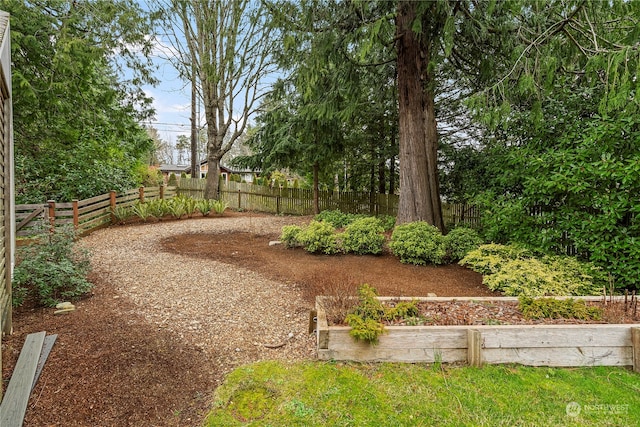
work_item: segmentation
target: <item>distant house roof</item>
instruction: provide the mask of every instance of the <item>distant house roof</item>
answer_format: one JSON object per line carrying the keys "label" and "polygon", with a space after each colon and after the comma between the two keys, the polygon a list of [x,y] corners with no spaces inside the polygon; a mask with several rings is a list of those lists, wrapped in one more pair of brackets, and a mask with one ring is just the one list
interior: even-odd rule
{"label": "distant house roof", "polygon": [[[242,169],[234,169],[228,166],[224,165],[220,165],[220,171],[231,174],[260,174],[261,172],[260,170]],[[185,166],[184,170],[187,174],[191,172],[191,166]],[[199,162],[199,166],[205,165],[209,162],[205,159]]]}
{"label": "distant house roof", "polygon": [[187,169],[190,169],[190,167],[186,165],[161,164],[159,168],[160,171],[164,173],[178,173],[187,172]]}

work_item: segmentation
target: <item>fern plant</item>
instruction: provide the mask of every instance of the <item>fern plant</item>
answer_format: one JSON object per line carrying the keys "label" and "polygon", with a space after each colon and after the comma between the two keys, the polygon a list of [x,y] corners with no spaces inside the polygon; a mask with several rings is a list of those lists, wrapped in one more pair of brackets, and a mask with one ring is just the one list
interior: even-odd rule
{"label": "fern plant", "polygon": [[153,216],[150,208],[149,204],[137,201],[133,208],[133,212],[137,217],[146,222],[147,220]]}
{"label": "fern plant", "polygon": [[116,206],[111,208],[111,212],[116,222],[116,223],[121,224],[133,215],[133,211],[130,207],[120,206]]}
{"label": "fern plant", "polygon": [[222,215],[224,212],[228,207],[228,203],[222,200],[212,200],[211,203],[212,210],[218,215]]}

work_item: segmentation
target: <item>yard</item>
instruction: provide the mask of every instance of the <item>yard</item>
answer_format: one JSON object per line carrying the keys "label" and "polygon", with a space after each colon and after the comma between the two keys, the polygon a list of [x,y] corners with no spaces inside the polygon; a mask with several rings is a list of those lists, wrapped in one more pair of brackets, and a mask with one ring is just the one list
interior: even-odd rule
{"label": "yard", "polygon": [[6,385],[26,334],[43,330],[59,336],[29,403],[24,426],[60,425],[71,426],[181,426],[200,425],[206,412],[212,407],[212,394],[228,373],[238,366],[262,360],[295,361],[313,360],[315,356],[314,339],[307,331],[308,314],[316,294],[366,283],[376,287],[381,295],[406,295],[471,296],[492,295],[481,283],[481,276],[458,266],[420,267],[400,264],[393,256],[320,256],[268,244],[278,238],[281,226],[309,219],[228,212],[221,218],[204,218],[112,227],[98,231],[82,239],[82,244],[93,252],[92,280],[96,285],[91,296],[79,302],[77,311],[63,316],[55,316],[52,309],[19,308],[14,315],[15,333],[3,341],[3,379]]}

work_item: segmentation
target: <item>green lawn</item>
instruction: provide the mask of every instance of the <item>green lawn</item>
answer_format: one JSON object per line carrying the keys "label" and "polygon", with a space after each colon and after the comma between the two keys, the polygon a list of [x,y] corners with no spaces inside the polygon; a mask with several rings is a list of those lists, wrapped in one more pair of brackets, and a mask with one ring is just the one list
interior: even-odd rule
{"label": "green lawn", "polygon": [[430,365],[390,364],[366,364],[327,362],[311,362],[291,364],[280,362],[262,362],[239,368],[231,373],[215,393],[213,407],[206,421],[207,426],[496,426],[636,426],[640,421],[640,376],[626,369],[601,367],[568,369],[513,366],[487,366],[480,368]]}

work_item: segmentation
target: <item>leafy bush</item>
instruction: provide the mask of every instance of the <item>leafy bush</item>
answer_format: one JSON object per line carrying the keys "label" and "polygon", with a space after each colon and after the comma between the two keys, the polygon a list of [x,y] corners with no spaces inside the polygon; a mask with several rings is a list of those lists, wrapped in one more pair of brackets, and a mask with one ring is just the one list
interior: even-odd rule
{"label": "leafy bush", "polygon": [[506,262],[519,259],[528,259],[534,257],[533,252],[519,245],[505,245],[492,243],[483,245],[471,251],[458,263],[480,273],[486,275],[498,272]]}
{"label": "leafy bush", "polygon": [[392,230],[395,226],[396,221],[396,217],[395,216],[385,215],[378,215],[377,217],[380,221],[383,228],[386,231]]}
{"label": "leafy bush", "polygon": [[502,292],[506,295],[545,296],[594,295],[599,294],[606,282],[602,271],[590,263],[583,263],[572,257],[562,256],[536,256],[532,252],[515,245],[502,245],[493,244],[482,246],[471,252],[460,261],[460,265],[465,265],[473,270],[483,274],[483,282],[489,289]]}
{"label": "leafy bush", "polygon": [[385,314],[385,309],[381,302],[377,299],[377,293],[375,289],[367,284],[362,284],[358,290],[358,296],[359,302],[357,306],[353,308],[352,312],[347,315],[345,321],[351,328],[350,335],[357,340],[362,340],[374,344],[378,342],[378,338],[384,331],[384,326],[381,321]]}
{"label": "leafy bush", "polygon": [[345,322],[351,327],[350,335],[357,340],[362,340],[374,344],[376,344],[380,335],[385,331],[383,320],[393,320],[403,318],[413,318],[418,316],[419,312],[416,301],[405,301],[399,302],[392,307],[387,307],[379,301],[377,292],[374,288],[367,284],[363,284],[358,289],[358,303],[345,318]]}
{"label": "leafy bush", "polygon": [[354,218],[354,214],[345,213],[339,210],[326,210],[321,212],[314,217],[314,220],[318,221],[322,221],[331,224],[335,228],[343,228],[347,225],[352,222]]}
{"label": "leafy bush", "polygon": [[384,325],[378,320],[362,317],[352,313],[346,316],[346,323],[351,327],[350,334],[353,338],[371,343],[376,344],[380,335],[385,332]]}
{"label": "leafy bush", "polygon": [[419,311],[416,301],[401,301],[397,303],[396,302],[395,306],[386,308],[384,318],[388,320],[401,319],[411,318],[415,318],[419,316]]}
{"label": "leafy bush", "polygon": [[437,228],[425,222],[419,221],[399,225],[394,228],[389,246],[394,255],[398,256],[401,262],[419,265],[424,265],[429,263],[436,264],[441,264],[445,256],[444,237]]}
{"label": "leafy bush", "polygon": [[312,220],[308,226],[300,231],[297,236],[297,239],[306,250],[312,253],[317,253],[334,254],[339,252],[339,248],[335,232],[335,228],[329,223]]}
{"label": "leafy bush", "polygon": [[167,185],[170,186],[177,186],[177,178],[175,174],[174,172],[170,173]]}
{"label": "leafy bush", "polygon": [[342,233],[342,245],[345,252],[352,252],[358,254],[381,254],[385,238],[383,234],[384,230],[379,220],[373,217],[367,218],[361,218],[354,221],[347,226],[344,233]]}
{"label": "leafy bush", "polygon": [[298,236],[302,229],[300,226],[294,225],[288,225],[283,227],[280,239],[287,248],[292,248],[296,247],[301,246],[301,244],[298,239]]}
{"label": "leafy bush", "polygon": [[446,255],[449,261],[458,261],[463,258],[470,251],[477,248],[482,244],[482,240],[476,231],[470,228],[463,227],[459,227],[450,231],[444,238],[445,247],[446,251]]}
{"label": "leafy bush", "polygon": [[86,279],[90,269],[90,263],[88,251],[75,247],[75,235],[73,231],[65,230],[41,236],[37,243],[19,248],[17,252],[18,263],[14,270],[13,287],[16,292],[13,303],[19,306],[28,295],[34,295],[40,304],[47,306],[54,306],[62,301],[78,298],[89,291],[93,285]]}
{"label": "leafy bush", "polygon": [[527,319],[541,319],[545,318],[560,319],[601,320],[603,313],[603,309],[599,307],[588,306],[584,300],[575,300],[572,298],[561,300],[550,298],[533,298],[522,296],[519,299],[519,309]]}

